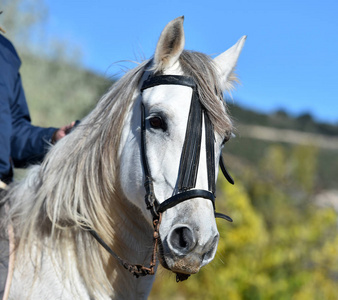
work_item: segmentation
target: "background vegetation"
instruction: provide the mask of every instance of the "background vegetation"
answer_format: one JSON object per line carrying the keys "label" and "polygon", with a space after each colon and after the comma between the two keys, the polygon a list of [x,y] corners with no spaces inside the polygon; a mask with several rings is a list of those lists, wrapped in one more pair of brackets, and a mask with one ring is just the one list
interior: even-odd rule
{"label": "background vegetation", "polygon": [[[338,243],[337,220],[338,202],[337,197],[338,149],[328,149],[319,144],[301,144],[257,139],[240,128],[243,124],[250,127],[259,125],[275,130],[289,130],[312,133],[314,138],[323,136],[332,141],[338,138],[338,125],[317,123],[309,114],[293,117],[282,111],[267,115],[232,105],[230,110],[235,120],[237,138],[230,140],[225,149],[224,157],[236,183],[233,187],[220,177],[218,181],[217,210],[226,212],[235,220],[232,224],[217,220],[221,237],[215,260],[184,282],[176,283],[174,275],[160,268],[150,299],[279,299],[338,299]],[[59,40],[52,43],[43,38],[43,27],[46,10],[42,1],[4,0],[2,9],[6,12],[0,19],[0,24],[7,29],[7,37],[14,41],[22,58],[23,64],[21,72],[34,125],[61,126],[75,119],[80,119],[90,110],[112,81],[82,68],[80,60],[74,58],[75,49]]]}

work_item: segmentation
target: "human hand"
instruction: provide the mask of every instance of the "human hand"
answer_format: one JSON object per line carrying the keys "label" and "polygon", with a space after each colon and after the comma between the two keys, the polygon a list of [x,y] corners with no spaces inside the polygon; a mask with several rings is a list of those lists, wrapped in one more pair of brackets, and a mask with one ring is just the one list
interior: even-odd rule
{"label": "human hand", "polygon": [[74,126],[75,124],[75,120],[68,125],[62,127],[55,131],[52,138],[52,144],[54,144],[69,133]]}

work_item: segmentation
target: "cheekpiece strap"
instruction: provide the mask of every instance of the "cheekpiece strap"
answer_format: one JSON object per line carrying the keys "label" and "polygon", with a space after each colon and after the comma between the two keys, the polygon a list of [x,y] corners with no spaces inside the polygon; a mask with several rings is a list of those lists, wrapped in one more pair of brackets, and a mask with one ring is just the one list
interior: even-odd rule
{"label": "cheekpiece strap", "polygon": [[201,144],[202,134],[202,107],[197,92],[194,92],[192,96],[185,137],[180,160],[180,167],[178,181],[178,188],[179,192],[183,192],[195,188],[196,184],[198,169],[199,165]]}
{"label": "cheekpiece strap", "polygon": [[[141,126],[142,130],[141,137],[141,155],[146,179],[144,183],[146,192],[145,199],[147,207],[152,213],[154,220],[158,219],[159,214],[176,205],[192,198],[202,198],[210,200],[215,211],[215,192],[216,188],[214,148],[214,129],[212,123],[200,102],[196,84],[193,78],[188,76],[174,75],[151,75],[142,83],[141,91],[160,85],[181,85],[193,88],[192,100],[187,125],[185,140],[181,154],[179,178],[178,179],[178,193],[161,203],[156,198],[153,187],[153,180],[151,174],[147,157],[145,113],[145,108],[143,104],[141,110]],[[200,153],[200,147],[202,131],[202,114],[204,116],[206,135],[207,166],[208,172],[208,190],[195,189]],[[220,165],[223,172],[228,181],[233,184],[233,180],[225,168],[224,163],[221,156],[220,161]],[[215,212],[215,217],[221,218],[232,221],[228,216]]]}

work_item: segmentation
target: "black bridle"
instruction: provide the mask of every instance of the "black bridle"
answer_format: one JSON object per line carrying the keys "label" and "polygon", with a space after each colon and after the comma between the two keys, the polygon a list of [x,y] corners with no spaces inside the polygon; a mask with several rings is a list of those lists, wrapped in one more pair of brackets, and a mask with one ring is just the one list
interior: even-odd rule
{"label": "black bridle", "polygon": [[[180,159],[179,172],[177,183],[178,189],[178,193],[160,203],[155,196],[153,185],[153,180],[151,174],[147,157],[146,138],[146,129],[145,108],[143,104],[141,110],[142,129],[141,138],[141,150],[143,167],[145,175],[145,182],[144,186],[146,191],[145,200],[147,207],[151,212],[154,219],[158,218],[159,213],[162,213],[168,209],[180,203],[193,198],[203,198],[211,201],[215,211],[215,195],[216,187],[215,168],[214,129],[206,110],[201,104],[196,84],[192,77],[174,75],[161,75],[150,77],[144,82],[140,91],[160,85],[181,85],[193,88],[193,90],[184,143]],[[195,189],[199,164],[202,133],[202,122],[204,116],[206,149],[206,158],[208,177],[208,190]],[[228,181],[233,184],[233,180],[226,170],[222,157],[220,155],[220,161],[221,169]],[[215,212],[215,216],[232,222],[231,217]]]}
{"label": "black bridle", "polygon": [[[214,212],[216,218],[222,218],[232,223],[232,218],[224,214],[215,212],[215,201],[216,181],[215,168],[214,129],[206,110],[202,105],[200,101],[197,86],[193,78],[187,76],[171,75],[160,75],[158,76],[150,76],[143,84],[141,88],[141,93],[146,89],[161,85],[181,85],[193,88],[193,90],[184,143],[181,155],[179,169],[179,174],[177,182],[177,193],[160,203],[156,197],[147,155],[147,151],[146,134],[147,130],[145,112],[145,106],[141,103],[141,155],[145,178],[144,185],[146,193],[145,198],[146,205],[153,217],[154,237],[153,236],[154,243],[151,261],[149,267],[131,264],[118,256],[100,237],[94,230],[88,227],[86,228],[101,245],[130,272],[137,277],[141,276],[152,275],[155,273],[154,269],[156,265],[156,251],[159,240],[159,228],[161,221],[162,213],[182,202],[195,198],[203,198],[211,201],[213,206]],[[208,176],[208,190],[195,189],[199,164],[202,133],[202,128],[204,118],[206,149],[206,159]],[[234,184],[233,180],[226,169],[221,154],[220,159],[220,167],[226,179],[232,184]],[[185,280],[188,276],[183,274],[177,276],[178,280]]]}

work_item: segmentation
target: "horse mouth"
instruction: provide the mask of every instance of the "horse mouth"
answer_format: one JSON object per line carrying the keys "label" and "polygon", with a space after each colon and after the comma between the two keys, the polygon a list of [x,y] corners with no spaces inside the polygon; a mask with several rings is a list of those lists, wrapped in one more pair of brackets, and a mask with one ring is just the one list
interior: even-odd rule
{"label": "horse mouth", "polygon": [[164,256],[164,252],[163,247],[161,242],[158,247],[158,257],[159,261],[164,268],[168,270],[173,271],[176,275],[176,282],[178,282],[186,280],[190,277],[191,273],[184,273],[175,271],[169,268],[169,267],[166,261]]}
{"label": "horse mouth", "polygon": [[[176,278],[176,282],[185,280],[192,274],[193,274],[197,273],[200,269],[200,264],[199,262],[189,263],[189,261],[185,258],[176,258],[178,259],[169,258],[170,253],[169,255],[168,251],[165,251],[162,242],[160,242],[158,246],[157,252],[158,254],[158,259],[161,265],[166,269],[173,272],[177,275]],[[170,267],[168,264],[167,260],[171,261],[170,262]]]}

